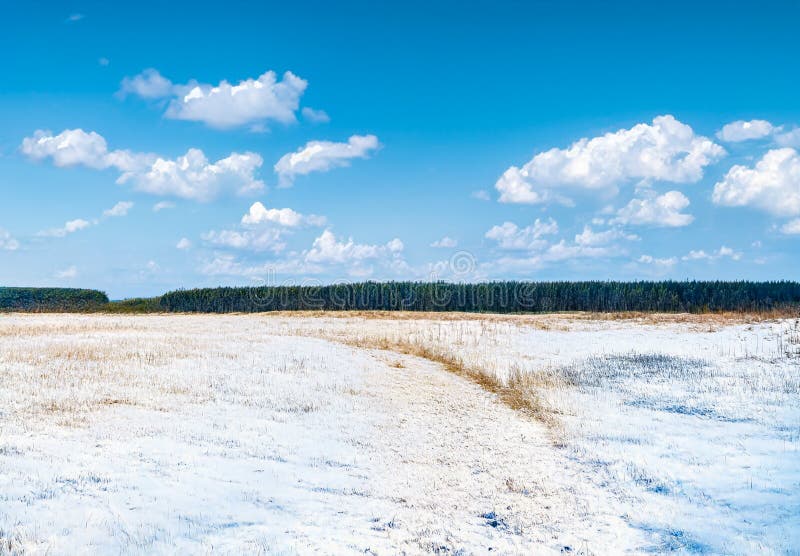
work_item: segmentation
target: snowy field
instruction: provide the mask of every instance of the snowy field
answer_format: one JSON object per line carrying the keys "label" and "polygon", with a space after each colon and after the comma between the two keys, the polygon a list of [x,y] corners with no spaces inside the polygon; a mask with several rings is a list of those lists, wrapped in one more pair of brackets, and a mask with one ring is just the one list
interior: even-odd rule
{"label": "snowy field", "polygon": [[0,554],[188,554],[421,554],[601,554],[620,553],[797,554],[800,544],[800,323],[789,319],[747,323],[718,317],[659,317],[600,321],[580,315],[523,317],[398,315],[146,316],[0,315]]}

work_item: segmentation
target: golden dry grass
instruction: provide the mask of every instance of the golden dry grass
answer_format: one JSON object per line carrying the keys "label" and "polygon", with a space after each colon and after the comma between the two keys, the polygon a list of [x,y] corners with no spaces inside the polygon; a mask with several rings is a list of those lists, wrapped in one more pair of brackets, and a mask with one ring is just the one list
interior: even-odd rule
{"label": "golden dry grass", "polygon": [[[393,340],[385,337],[373,338],[344,339],[340,337],[337,341],[362,349],[374,349],[418,357],[438,364],[449,372],[466,379],[493,394],[504,404],[514,410],[543,423],[554,433],[553,439],[559,438],[560,423],[557,417],[557,411],[543,402],[539,393],[540,389],[564,387],[565,383],[549,373],[530,373],[512,368],[506,381],[482,369],[466,365],[462,359],[447,349],[425,345],[419,342]],[[393,366],[403,368],[402,362],[396,362]]]}
{"label": "golden dry grass", "polygon": [[604,313],[594,312],[565,312],[530,314],[514,314],[447,312],[383,311],[280,311],[260,314],[264,316],[272,316],[284,318],[324,318],[402,321],[438,321],[443,322],[466,321],[475,321],[491,323],[503,323],[534,328],[541,330],[556,330],[567,331],[578,322],[635,322],[639,324],[654,325],[685,324],[694,326],[699,330],[715,330],[724,326],[775,321],[788,318],[800,318],[800,310],[786,310],[757,312],[666,313],[637,312],[633,311]]}

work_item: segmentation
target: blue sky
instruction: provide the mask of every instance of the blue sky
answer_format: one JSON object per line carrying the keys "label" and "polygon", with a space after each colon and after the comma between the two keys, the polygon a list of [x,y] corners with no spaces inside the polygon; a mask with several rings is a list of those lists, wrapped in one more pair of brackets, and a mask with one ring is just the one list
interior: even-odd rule
{"label": "blue sky", "polygon": [[118,298],[194,286],[377,279],[794,279],[800,250],[800,148],[797,65],[800,49],[794,28],[800,9],[796,2],[729,3],[539,2],[308,2],[298,5],[230,2],[221,6],[201,3],[18,3],[7,6],[0,39],[0,193],[0,284],[96,287]]}

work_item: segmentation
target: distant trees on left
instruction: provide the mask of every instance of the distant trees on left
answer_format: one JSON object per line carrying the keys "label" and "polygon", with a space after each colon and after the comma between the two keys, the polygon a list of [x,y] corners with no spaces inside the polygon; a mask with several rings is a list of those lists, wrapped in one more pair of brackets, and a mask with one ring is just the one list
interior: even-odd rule
{"label": "distant trees on left", "polygon": [[107,295],[97,290],[56,288],[26,288],[0,287],[0,311],[50,312],[69,311],[89,311],[101,309],[109,302]]}

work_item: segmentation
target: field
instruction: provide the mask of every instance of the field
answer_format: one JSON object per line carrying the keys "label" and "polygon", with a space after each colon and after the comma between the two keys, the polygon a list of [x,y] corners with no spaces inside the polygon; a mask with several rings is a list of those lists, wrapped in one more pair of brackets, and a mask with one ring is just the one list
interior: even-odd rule
{"label": "field", "polygon": [[285,554],[473,554],[593,554],[657,552],[781,554],[800,552],[800,323],[797,319],[712,315],[624,315],[605,319],[585,314],[514,316],[408,313],[278,313],[267,315],[5,315],[0,318],[0,554],[151,553]]}

